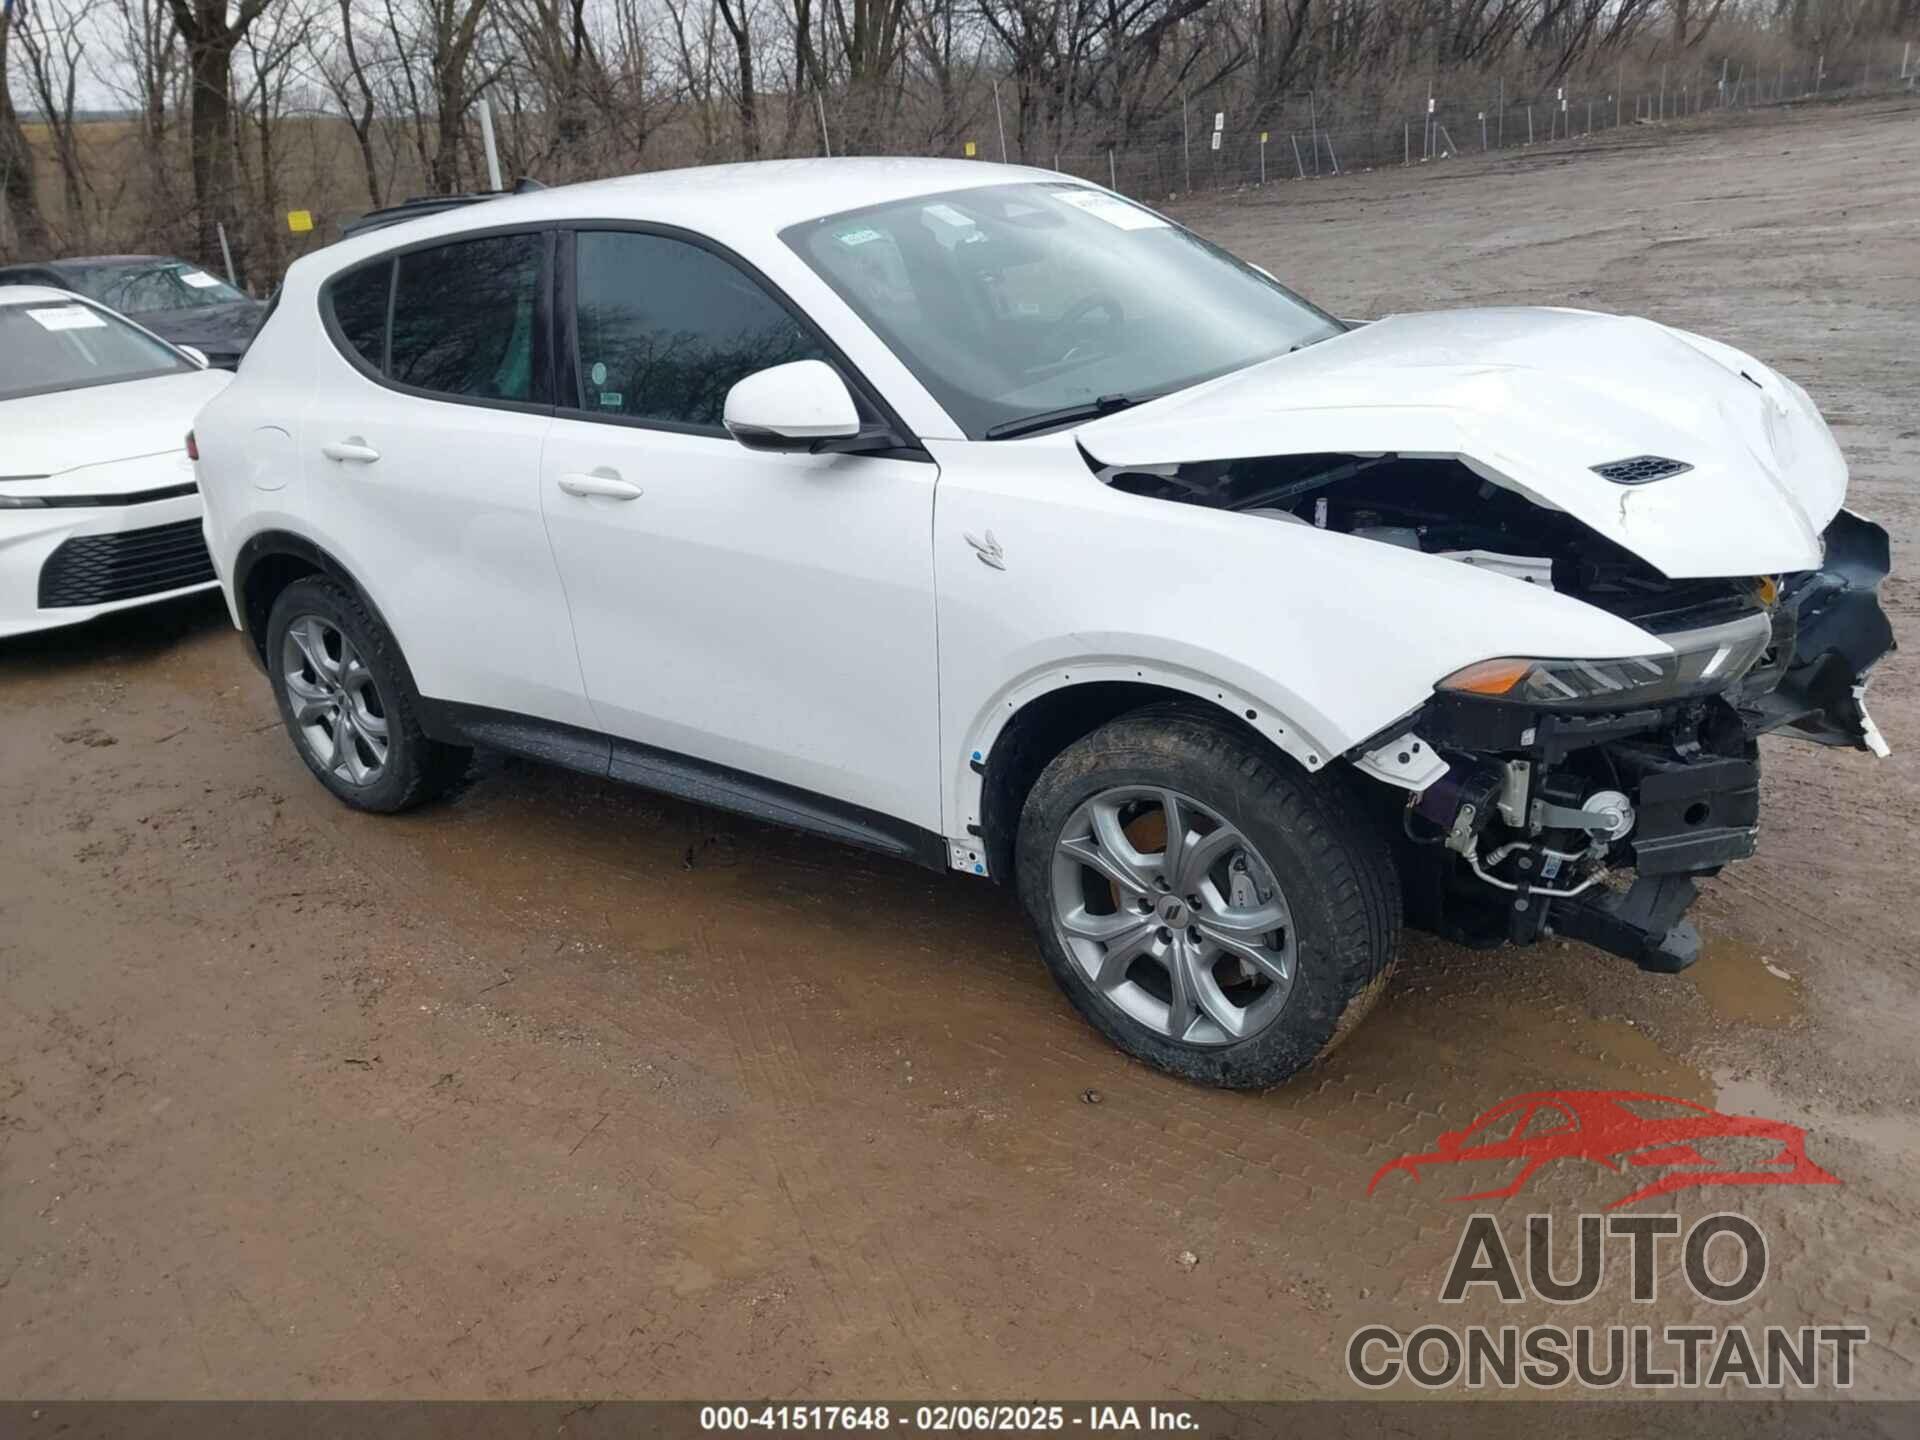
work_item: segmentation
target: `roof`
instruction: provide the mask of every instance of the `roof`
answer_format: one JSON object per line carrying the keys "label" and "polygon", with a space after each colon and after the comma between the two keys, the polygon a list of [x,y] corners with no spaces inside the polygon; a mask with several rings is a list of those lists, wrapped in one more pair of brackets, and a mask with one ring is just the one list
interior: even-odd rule
{"label": "roof", "polygon": [[29,269],[48,269],[57,271],[70,268],[88,266],[149,263],[186,263],[174,261],[169,257],[146,254],[125,254],[121,255],[77,256],[35,261],[17,262],[1,268],[6,270]]}
{"label": "roof", "polygon": [[808,219],[943,191],[1040,180],[1085,183],[1050,170],[961,160],[902,157],[848,157],[761,161],[651,172],[514,193],[369,231],[339,244],[375,253],[398,242],[485,227],[584,218],[645,221],[683,225],[720,238],[744,229],[764,235]]}
{"label": "roof", "polygon": [[55,288],[35,285],[16,285],[12,286],[0,286],[0,305],[72,301],[79,298],[69,292]]}

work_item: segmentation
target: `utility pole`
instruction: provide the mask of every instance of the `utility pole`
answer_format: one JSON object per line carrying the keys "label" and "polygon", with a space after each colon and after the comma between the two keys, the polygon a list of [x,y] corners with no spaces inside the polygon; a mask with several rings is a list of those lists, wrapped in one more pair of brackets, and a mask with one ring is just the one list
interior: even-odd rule
{"label": "utility pole", "polygon": [[483,95],[479,101],[479,111],[484,149],[491,190],[497,192],[503,189],[503,185],[489,101]]}
{"label": "utility pole", "polygon": [[999,145],[1002,164],[1007,163],[1008,159],[1004,122],[1000,100],[999,81],[995,79],[992,86],[994,99],[999,140]]}
{"label": "utility pole", "polygon": [[1182,91],[1183,158],[1184,191],[1191,194],[1190,141],[1187,92],[1183,84]]}

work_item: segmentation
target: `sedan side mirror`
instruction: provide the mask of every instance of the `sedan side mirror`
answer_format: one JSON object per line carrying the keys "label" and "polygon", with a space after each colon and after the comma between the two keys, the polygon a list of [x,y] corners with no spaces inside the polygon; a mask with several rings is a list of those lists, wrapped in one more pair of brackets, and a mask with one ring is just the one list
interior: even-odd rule
{"label": "sedan side mirror", "polygon": [[201,369],[206,369],[210,367],[209,357],[202,351],[196,347],[189,345],[181,345],[176,347]]}
{"label": "sedan side mirror", "polygon": [[746,447],[759,450],[802,451],[832,448],[831,442],[850,439],[861,434],[860,415],[847,385],[833,368],[820,360],[802,360],[775,366],[747,376],[731,387],[724,404],[724,424],[734,439]]}

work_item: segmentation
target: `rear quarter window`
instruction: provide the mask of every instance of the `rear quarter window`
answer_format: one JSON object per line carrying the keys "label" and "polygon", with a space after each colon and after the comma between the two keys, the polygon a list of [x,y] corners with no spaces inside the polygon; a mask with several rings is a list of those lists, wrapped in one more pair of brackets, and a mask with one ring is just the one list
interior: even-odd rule
{"label": "rear quarter window", "polygon": [[393,263],[389,258],[342,274],[330,283],[325,303],[330,307],[335,341],[377,372],[384,372],[389,295]]}

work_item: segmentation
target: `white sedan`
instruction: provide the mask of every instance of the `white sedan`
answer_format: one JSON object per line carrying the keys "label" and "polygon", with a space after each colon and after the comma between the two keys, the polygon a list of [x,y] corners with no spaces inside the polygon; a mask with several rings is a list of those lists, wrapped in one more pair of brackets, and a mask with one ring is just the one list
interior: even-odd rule
{"label": "white sedan", "polygon": [[1690,964],[1700,940],[1683,918],[1699,880],[1754,849],[1760,734],[1785,730],[1834,746],[1884,750],[1861,701],[1866,672],[1894,640],[1874,590],[1888,568],[1886,532],[1845,510],[1846,463],[1805,392],[1748,354],[1650,321],[1557,309],[1488,309],[1344,323],[1158,213],[1059,174],[959,162],[847,159],[684,171],[507,196],[360,231],[295,263],[239,378],[196,421],[214,558],[304,764],[345,804],[396,812],[446,788],[475,744],[503,748],[1012,885],[1070,1001],[1125,1050],[1183,1076],[1234,1086],[1275,1083],[1326,1051],[1380,996],[1405,922],[1477,943],[1575,936],[1657,971]]}
{"label": "white sedan", "polygon": [[202,532],[202,503],[185,442],[194,414],[233,379],[103,307],[64,291],[34,286],[0,287],[0,638],[82,622],[104,613],[213,587],[217,583]]}

